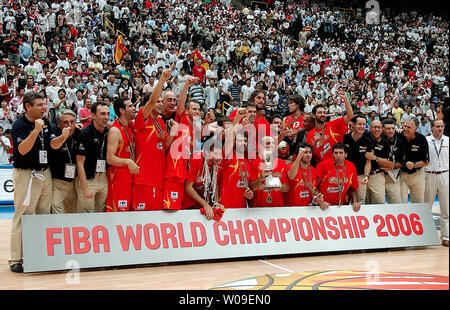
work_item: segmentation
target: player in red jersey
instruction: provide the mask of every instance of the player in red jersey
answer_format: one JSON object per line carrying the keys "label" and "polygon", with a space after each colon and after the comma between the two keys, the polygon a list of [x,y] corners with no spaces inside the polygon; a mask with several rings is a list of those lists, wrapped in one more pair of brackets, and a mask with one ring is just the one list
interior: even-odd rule
{"label": "player in red jersey", "polygon": [[106,203],[106,212],[129,211],[132,203],[133,181],[133,176],[139,172],[139,168],[135,161],[134,138],[132,127],[132,123],[135,117],[135,107],[129,98],[125,97],[120,97],[114,103],[114,109],[117,117],[109,131],[107,139],[107,154],[106,158],[109,165],[107,172],[108,184],[108,193]]}
{"label": "player in red jersey", "polygon": [[[244,208],[249,207],[249,202],[253,197],[253,191],[249,188],[249,183],[251,179],[250,173],[251,169],[250,163],[246,157],[247,143],[248,140],[245,132],[241,131],[236,133],[235,137],[231,136],[232,138],[226,140],[225,150],[226,154],[222,175],[221,188],[221,204],[228,208]],[[231,147],[231,154],[227,154],[227,143],[229,142],[236,145],[234,147],[235,152],[233,152],[233,147]],[[244,114],[238,115],[236,117],[243,117]]]}
{"label": "player in red jersey", "polygon": [[290,115],[285,117],[283,120],[284,125],[286,129],[286,136],[291,140],[290,143],[294,143],[296,137],[299,130],[303,128],[303,123],[304,111],[305,101],[303,97],[299,95],[291,95],[289,98],[289,111]]}
{"label": "player in red jersey", "polygon": [[198,135],[194,136],[194,125],[196,128],[197,132],[201,131],[200,116],[200,105],[194,101],[190,101],[185,104],[186,95],[189,87],[194,84],[197,78],[189,76],[183,88],[180,93],[176,111],[175,120],[178,124],[178,128],[175,139],[168,151],[166,157],[166,164],[164,178],[163,209],[181,210],[183,207],[182,203],[184,194],[184,184],[188,176],[189,164],[194,148],[194,144]]}
{"label": "player in red jersey", "polygon": [[312,157],[312,149],[311,145],[304,143],[300,143],[298,155],[293,163],[288,168],[289,191],[286,197],[286,206],[307,206],[312,204],[319,203],[323,201],[317,188],[318,182],[318,177],[316,169],[310,165]]}
{"label": "player in red jersey", "polygon": [[251,170],[250,174],[251,178],[250,185],[251,190],[254,192],[254,196],[251,202],[251,207],[280,207],[285,206],[283,194],[288,192],[289,188],[287,177],[287,170],[284,161],[274,156],[275,150],[276,149],[273,137],[266,136],[261,139],[258,150],[258,157],[254,160],[251,161]]}
{"label": "player in red jersey", "polygon": [[223,167],[221,143],[217,144],[213,143],[202,152],[197,152],[191,161],[187,179],[185,183],[185,194],[183,198],[183,209],[196,208],[204,208],[206,217],[208,219],[212,219],[214,215],[213,206],[218,204],[220,200],[219,191],[219,185]]}
{"label": "player in red jersey", "polygon": [[336,143],[332,149],[332,158],[331,158],[320,163],[317,167],[317,171],[319,178],[319,190],[323,195],[323,202],[319,204],[320,208],[325,210],[331,205],[339,205],[347,204],[351,201],[355,212],[359,212],[361,205],[357,198],[357,192],[358,186],[357,171],[355,165],[351,162],[346,160],[345,144],[341,143]]}
{"label": "player in red jersey", "polygon": [[315,128],[309,131],[307,134],[306,142],[313,146],[313,160],[316,165],[324,160],[330,159],[332,156],[332,148],[335,143],[342,143],[344,136],[348,131],[348,122],[353,118],[353,110],[347,95],[344,91],[340,91],[339,96],[345,103],[346,111],[345,115],[332,121],[326,122],[326,106],[321,104],[314,107],[312,111],[315,121]]}
{"label": "player in red jersey", "polygon": [[[133,211],[143,211],[162,210],[163,184],[166,151],[175,137],[169,136],[164,122],[160,116],[162,112],[162,102],[161,93],[164,85],[169,79],[174,66],[172,67],[162,73],[160,78],[144,107],[140,109],[136,117],[134,128],[134,133],[136,141],[136,162],[140,167],[140,173],[135,175],[132,208]],[[174,123],[172,128],[176,130],[177,123]]]}

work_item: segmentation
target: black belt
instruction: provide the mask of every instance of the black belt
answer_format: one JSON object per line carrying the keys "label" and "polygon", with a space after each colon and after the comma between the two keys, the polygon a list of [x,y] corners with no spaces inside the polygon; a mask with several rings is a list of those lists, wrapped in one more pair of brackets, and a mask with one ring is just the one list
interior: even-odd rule
{"label": "black belt", "polygon": [[449,171],[447,170],[443,171],[425,171],[425,172],[433,174],[441,174]]}
{"label": "black belt", "polygon": [[372,171],[368,174],[370,175],[374,175],[379,173],[383,171],[380,169],[376,169],[378,170]]}

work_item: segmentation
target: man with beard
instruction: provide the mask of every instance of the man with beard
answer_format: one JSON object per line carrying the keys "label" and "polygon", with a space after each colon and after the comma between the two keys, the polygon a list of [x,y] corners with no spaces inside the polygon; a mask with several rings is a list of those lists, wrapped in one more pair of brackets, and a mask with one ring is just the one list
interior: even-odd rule
{"label": "man with beard", "polygon": [[[141,211],[162,210],[163,187],[166,151],[172,142],[174,137],[167,133],[166,126],[161,116],[163,109],[163,100],[160,96],[165,83],[170,78],[171,72],[170,68],[161,74],[160,78],[151,95],[147,94],[144,99],[146,103],[139,111],[136,117],[133,128],[134,138],[136,142],[135,161],[138,166],[139,172],[134,175],[131,211]],[[177,123],[170,119],[168,128],[176,131]]]}
{"label": "man with beard", "polygon": [[109,166],[107,171],[108,183],[108,193],[106,207],[106,212],[128,211],[131,209],[133,188],[133,176],[139,172],[139,168],[136,163],[135,150],[135,142],[132,127],[135,116],[135,106],[128,97],[120,97],[113,103],[115,112],[118,117],[114,121],[109,131],[107,142],[107,154],[106,158]]}
{"label": "man with beard", "polygon": [[[244,208],[249,206],[249,202],[253,197],[253,191],[250,190],[249,184],[251,176],[250,175],[250,164],[248,160],[247,146],[248,140],[246,132],[242,131],[238,131],[235,136],[234,133],[226,135],[225,143],[225,161],[223,165],[223,169],[221,181],[221,204],[228,208]],[[245,109],[242,109],[236,116],[236,118],[241,118],[245,117],[246,113]],[[238,128],[242,128],[242,125],[238,124]],[[230,129],[234,131],[234,127]]]}
{"label": "man with beard", "polygon": [[408,190],[410,194],[410,201],[413,203],[422,203],[425,199],[424,195],[425,191],[425,176],[422,168],[429,164],[429,152],[428,143],[425,137],[421,133],[416,132],[420,122],[416,117],[411,117],[406,120],[403,125],[403,136],[402,138],[405,145],[405,163],[401,168],[400,174],[401,188],[401,203],[408,203]]}
{"label": "man with beard", "polygon": [[320,104],[315,106],[312,111],[315,121],[315,129],[308,131],[306,142],[313,146],[313,160],[316,165],[324,160],[330,159],[333,156],[331,151],[334,144],[339,142],[342,143],[344,136],[348,130],[348,123],[353,117],[353,110],[347,95],[344,91],[339,92],[339,96],[345,103],[346,111],[345,115],[332,121],[326,122],[326,106]]}
{"label": "man with beard", "polygon": [[312,157],[312,147],[308,144],[300,142],[299,147],[298,155],[294,162],[288,167],[289,192],[287,193],[286,206],[307,206],[313,203],[317,203],[322,202],[321,196],[317,189],[318,181],[318,177],[316,169],[310,165]]}
{"label": "man with beard", "polygon": [[390,147],[388,142],[382,135],[382,123],[378,120],[374,120],[370,125],[370,139],[372,143],[371,152],[366,152],[365,157],[369,160],[371,160],[369,178],[367,185],[366,204],[385,204],[385,177],[383,172],[392,169],[394,166],[393,162],[389,160]]}
{"label": "man with beard", "polygon": [[205,215],[208,220],[212,219],[214,216],[214,212],[213,207],[219,204],[220,199],[219,194],[219,183],[223,167],[222,162],[222,149],[220,140],[218,144],[213,142],[202,152],[198,152],[197,155],[193,157],[190,163],[190,167],[185,185],[185,194],[183,200],[183,209],[196,208],[203,208],[205,211]]}
{"label": "man with beard", "polygon": [[258,156],[256,159],[251,161],[251,170],[250,175],[251,177],[250,188],[254,193],[254,197],[251,202],[251,207],[280,207],[285,206],[283,194],[289,192],[289,187],[287,177],[287,170],[284,161],[275,156],[275,143],[273,137],[269,136],[264,136],[261,140],[258,149]]}
{"label": "man with beard", "polygon": [[331,205],[337,205],[339,206],[348,204],[351,200],[354,212],[359,212],[361,205],[357,198],[356,191],[358,187],[357,173],[356,168],[353,163],[345,159],[347,154],[343,143],[335,143],[332,148],[332,157],[320,163],[317,167],[317,171],[319,178],[319,190],[323,195],[323,201],[319,205],[322,210],[326,210]]}

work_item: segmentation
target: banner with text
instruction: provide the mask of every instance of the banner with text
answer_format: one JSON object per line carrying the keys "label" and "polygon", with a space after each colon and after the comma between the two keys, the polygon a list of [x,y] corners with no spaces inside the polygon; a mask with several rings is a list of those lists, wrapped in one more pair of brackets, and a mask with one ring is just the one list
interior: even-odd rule
{"label": "banner with text", "polygon": [[13,204],[14,196],[14,191],[12,179],[12,172],[13,168],[12,165],[0,165],[0,205],[3,204]]}
{"label": "banner with text", "polygon": [[71,269],[74,265],[80,268],[144,264],[230,258],[354,250],[439,245],[440,242],[428,204],[410,204],[389,205],[363,205],[359,212],[354,212],[351,206],[333,206],[324,211],[317,207],[303,207],[227,209],[220,221],[209,221],[197,210],[75,214],[26,215],[22,216],[23,232],[24,272],[36,272]]}

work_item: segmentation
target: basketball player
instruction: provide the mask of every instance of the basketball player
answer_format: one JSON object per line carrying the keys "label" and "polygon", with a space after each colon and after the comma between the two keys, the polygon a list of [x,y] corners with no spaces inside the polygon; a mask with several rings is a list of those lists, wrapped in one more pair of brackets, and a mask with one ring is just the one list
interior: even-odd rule
{"label": "basketball player", "polygon": [[356,167],[352,162],[346,160],[345,144],[341,143],[336,143],[332,148],[332,158],[331,158],[320,163],[317,167],[317,171],[319,178],[319,190],[323,195],[323,202],[319,204],[321,209],[326,210],[331,205],[339,205],[339,206],[347,204],[351,201],[355,212],[359,212],[361,205],[357,198],[356,191],[359,185],[358,183]]}
{"label": "basketball player", "polygon": [[[133,130],[136,143],[136,163],[139,167],[139,173],[134,176],[132,211],[149,211],[162,209],[163,183],[164,178],[166,150],[173,139],[167,132],[166,125],[161,117],[163,104],[161,96],[162,90],[166,81],[170,78],[173,66],[162,73],[158,82],[145,105],[137,114]],[[171,121],[172,127],[175,131],[177,124]]]}
{"label": "basketball player", "polygon": [[300,142],[299,147],[298,155],[293,163],[288,168],[289,191],[286,197],[286,206],[307,206],[314,202],[318,203],[322,201],[320,198],[321,196],[317,190],[318,180],[316,169],[310,165],[312,157],[312,147],[308,144]]}
{"label": "basketball player", "polygon": [[345,103],[346,113],[345,115],[332,121],[326,122],[326,106],[320,104],[315,106],[312,111],[315,121],[315,129],[308,131],[306,142],[313,146],[313,160],[316,165],[322,161],[332,157],[332,148],[334,144],[339,142],[342,143],[344,136],[348,131],[348,123],[353,117],[353,110],[345,91],[340,91],[339,96]]}
{"label": "basketball player", "polygon": [[289,187],[287,177],[287,169],[284,161],[274,156],[275,144],[273,137],[265,136],[261,140],[258,150],[258,157],[254,160],[251,161],[251,177],[250,188],[254,193],[254,197],[251,202],[251,207],[280,207],[285,206],[283,194],[289,192]]}
{"label": "basketball player", "polygon": [[185,190],[184,185],[188,175],[189,164],[194,148],[194,124],[200,132],[201,131],[200,110],[200,104],[194,101],[185,102],[182,98],[186,98],[182,93],[187,92],[190,86],[194,84],[197,78],[189,76],[179,96],[176,113],[175,120],[178,124],[177,134],[175,139],[168,151],[166,157],[166,164],[164,178],[163,209],[179,210],[183,208],[182,203]]}
{"label": "basketball player", "polygon": [[185,183],[185,193],[183,203],[183,209],[196,208],[204,208],[206,217],[210,221],[214,216],[213,206],[219,203],[220,199],[219,194],[219,182],[223,168],[222,161],[222,150],[221,143],[211,143],[203,152],[199,152],[198,156],[193,156],[191,161],[187,179]]}
{"label": "basketball player", "polygon": [[109,166],[107,170],[108,184],[108,192],[106,204],[106,212],[130,211],[132,203],[133,181],[133,175],[139,173],[139,168],[136,163],[135,152],[135,145],[134,136],[132,128],[132,124],[135,117],[135,106],[128,97],[120,97],[113,103],[115,113],[118,117],[114,121],[107,137],[107,151],[106,158]]}

